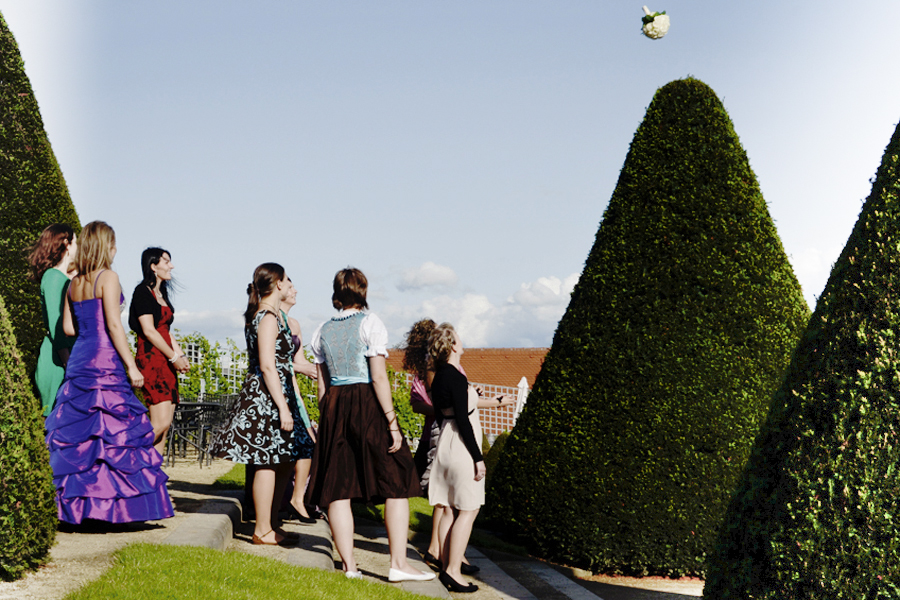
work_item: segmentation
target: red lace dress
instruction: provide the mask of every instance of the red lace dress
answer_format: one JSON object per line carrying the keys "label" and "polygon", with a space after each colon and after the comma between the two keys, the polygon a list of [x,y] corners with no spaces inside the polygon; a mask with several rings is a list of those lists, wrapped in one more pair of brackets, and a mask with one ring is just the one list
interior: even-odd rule
{"label": "red lace dress", "polygon": [[[142,390],[145,401],[149,404],[157,404],[167,401],[177,404],[179,400],[177,376],[174,366],[144,335],[137,334],[137,350],[135,361],[145,380]],[[156,329],[167,344],[171,346],[171,340],[169,328],[173,321],[174,313],[169,306],[161,306],[161,319]]]}

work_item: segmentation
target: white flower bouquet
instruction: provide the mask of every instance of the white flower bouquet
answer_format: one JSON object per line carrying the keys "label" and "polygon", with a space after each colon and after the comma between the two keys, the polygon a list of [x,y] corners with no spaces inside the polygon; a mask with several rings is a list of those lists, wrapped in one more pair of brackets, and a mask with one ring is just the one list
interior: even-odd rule
{"label": "white flower bouquet", "polygon": [[670,20],[665,11],[659,12],[652,12],[645,6],[643,8],[645,15],[642,19],[643,26],[642,31],[645,36],[652,39],[660,39],[666,35],[670,25]]}

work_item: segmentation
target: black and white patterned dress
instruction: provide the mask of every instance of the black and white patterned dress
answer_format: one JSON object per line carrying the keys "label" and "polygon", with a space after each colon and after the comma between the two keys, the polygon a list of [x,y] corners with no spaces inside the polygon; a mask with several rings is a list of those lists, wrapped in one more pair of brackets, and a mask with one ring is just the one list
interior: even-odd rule
{"label": "black and white patterned dress", "polygon": [[240,394],[240,398],[225,427],[214,443],[213,454],[237,463],[261,465],[273,465],[312,457],[314,444],[302,420],[293,384],[294,377],[292,360],[294,348],[290,332],[286,325],[279,320],[275,356],[276,367],[282,386],[282,390],[294,420],[294,428],[292,432],[281,431],[279,411],[265,384],[259,364],[258,329],[261,318],[270,311],[260,310],[245,330],[248,358],[248,372]]}

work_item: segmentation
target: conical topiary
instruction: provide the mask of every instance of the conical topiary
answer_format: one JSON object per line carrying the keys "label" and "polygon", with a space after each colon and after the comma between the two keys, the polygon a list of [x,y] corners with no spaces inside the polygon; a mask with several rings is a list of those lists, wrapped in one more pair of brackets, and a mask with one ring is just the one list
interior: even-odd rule
{"label": "conical topiary", "polygon": [[704,599],[867,599],[900,597],[900,438],[900,182],[900,130],[898,126],[886,150],[870,194],[849,239],[832,272],[756,443],[711,555]]}
{"label": "conical topiary", "polygon": [[80,225],[61,172],[46,135],[40,113],[15,40],[4,19],[0,14],[0,136],[0,272],[0,295],[6,303],[29,375],[33,372],[36,362],[37,351],[44,333],[38,284],[27,279],[28,267],[24,249],[35,241],[44,227],[57,222],[67,223],[79,232]]}
{"label": "conical topiary", "polygon": [[58,519],[48,451],[44,438],[44,424],[40,404],[34,396],[17,348],[16,341],[3,300],[0,297],[0,396],[3,400],[0,404],[0,578],[9,580],[20,577],[24,572],[42,563],[53,543]]}
{"label": "conical topiary", "polygon": [[607,572],[678,574],[702,574],[704,562],[770,399],[780,384],[792,352],[809,314],[750,166],[723,105],[708,86],[691,78],[670,83],[658,90],[634,138],[593,247],[528,402],[493,475],[487,505],[491,515],[522,535],[538,555]]}

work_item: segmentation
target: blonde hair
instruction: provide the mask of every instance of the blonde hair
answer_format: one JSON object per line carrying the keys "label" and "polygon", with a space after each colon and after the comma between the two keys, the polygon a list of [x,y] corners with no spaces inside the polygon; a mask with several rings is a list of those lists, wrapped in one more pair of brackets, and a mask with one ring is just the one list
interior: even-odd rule
{"label": "blonde hair", "polygon": [[428,351],[435,365],[438,365],[447,363],[452,352],[452,348],[456,339],[454,327],[449,323],[443,323],[434,329],[429,338],[428,347]]}
{"label": "blonde hair", "polygon": [[116,240],[114,230],[106,223],[102,221],[94,221],[85,225],[78,240],[78,247],[74,261],[74,266],[78,273],[84,275],[99,269],[110,269],[112,262],[112,250],[115,246]]}

